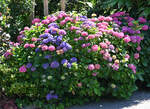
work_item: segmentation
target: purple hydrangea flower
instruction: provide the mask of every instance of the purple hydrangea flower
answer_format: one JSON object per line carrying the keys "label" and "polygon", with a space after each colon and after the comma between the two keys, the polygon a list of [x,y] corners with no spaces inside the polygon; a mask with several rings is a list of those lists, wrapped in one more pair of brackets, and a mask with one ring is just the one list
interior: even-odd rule
{"label": "purple hydrangea flower", "polygon": [[66,46],[66,42],[62,42],[60,45],[61,47],[65,47]]}
{"label": "purple hydrangea flower", "polygon": [[72,46],[70,44],[66,43],[66,47],[68,50],[72,49]]}
{"label": "purple hydrangea flower", "polygon": [[59,33],[59,35],[66,35],[66,31],[64,30],[60,30]]}
{"label": "purple hydrangea flower", "polygon": [[66,47],[64,47],[63,50],[65,52],[67,52],[68,51]]}
{"label": "purple hydrangea flower", "polygon": [[42,43],[43,42],[45,44],[49,43],[51,41],[48,39],[43,39]]}
{"label": "purple hydrangea flower", "polygon": [[47,69],[49,66],[49,64],[47,63],[43,64],[42,63],[42,67],[45,69]]}
{"label": "purple hydrangea flower", "polygon": [[48,59],[49,59],[53,56],[50,55],[47,55],[43,58]]}
{"label": "purple hydrangea flower", "polygon": [[58,36],[57,39],[57,41],[60,41],[58,42],[62,41],[63,37],[64,36]]}
{"label": "purple hydrangea flower", "polygon": [[37,47],[35,50],[36,53],[40,51],[39,47],[38,49]]}
{"label": "purple hydrangea flower", "polygon": [[53,61],[50,66],[52,67],[50,68],[58,68],[59,67],[59,63],[57,61]]}
{"label": "purple hydrangea flower", "polygon": [[70,63],[68,63],[67,66],[69,68],[71,68],[72,64]]}
{"label": "purple hydrangea flower", "polygon": [[68,62],[68,60],[67,59],[63,59],[61,62],[61,64],[69,63]]}
{"label": "purple hydrangea flower", "polygon": [[52,99],[58,99],[58,96],[57,95],[47,94],[46,99],[48,101]]}
{"label": "purple hydrangea flower", "polygon": [[48,26],[49,29],[51,27],[58,28],[60,27],[56,24],[58,23],[50,23]]}
{"label": "purple hydrangea flower", "polygon": [[77,58],[75,57],[74,57],[70,59],[70,62],[74,63],[72,62],[77,62]]}
{"label": "purple hydrangea flower", "polygon": [[52,37],[52,35],[48,33],[44,33],[46,34],[42,34],[38,37],[42,38],[45,38]]}
{"label": "purple hydrangea flower", "polygon": [[31,71],[35,71],[36,69],[36,67],[31,67]]}
{"label": "purple hydrangea flower", "polygon": [[32,67],[32,63],[27,63],[26,68],[31,68]]}

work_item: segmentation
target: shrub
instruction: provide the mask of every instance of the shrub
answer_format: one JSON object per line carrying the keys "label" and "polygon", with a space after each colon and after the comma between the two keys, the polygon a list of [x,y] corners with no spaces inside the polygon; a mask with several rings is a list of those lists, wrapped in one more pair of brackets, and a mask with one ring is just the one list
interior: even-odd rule
{"label": "shrub", "polygon": [[138,18],[140,16],[146,16],[144,17],[149,18],[150,16],[150,1],[148,0],[142,1],[144,0],[95,0],[95,2],[93,8],[92,7],[90,11],[89,12],[89,16],[92,13],[97,13],[95,14],[102,15],[100,14],[105,15],[103,14],[108,15],[115,12],[121,11],[125,11],[131,14],[129,15],[135,18]]}
{"label": "shrub", "polygon": [[10,17],[8,21],[7,19],[7,23],[10,24],[10,28],[7,31],[10,33],[11,37],[12,40],[16,41],[16,38],[20,30],[21,31],[25,26],[29,26],[30,24],[30,15],[32,11],[32,4],[31,0],[1,0],[0,3],[0,9],[4,14],[5,15]]}
{"label": "shrub", "polygon": [[9,24],[6,24],[6,23],[8,19],[8,17],[4,15],[0,12],[0,56],[2,56],[6,51],[9,47],[10,37],[10,36],[7,32],[8,27],[9,29]]}
{"label": "shrub", "polygon": [[[89,19],[85,16],[80,15],[72,13],[73,14],[67,14],[63,12],[60,12],[46,17],[44,20],[40,21],[40,19],[34,19],[32,23],[35,24],[30,27],[25,27],[23,31],[21,31],[18,40],[20,44],[14,44],[15,46],[11,48],[9,52],[6,52],[7,56],[5,54],[2,59],[3,65],[1,65],[1,69],[11,69],[7,71],[1,70],[1,85],[3,90],[7,96],[18,96],[17,102],[20,108],[22,103],[31,103],[35,102],[39,107],[48,106],[52,104],[56,106],[60,109],[62,109],[66,106],[79,103],[86,102],[91,99],[95,99],[102,96],[109,95],[119,98],[127,98],[137,89],[135,84],[136,76],[140,73],[136,72],[139,56],[137,50],[135,55],[132,51],[135,51],[138,46],[139,41],[133,41],[136,39],[142,40],[142,36],[132,38],[129,34],[121,32],[122,31],[116,21],[114,23],[112,17],[107,17],[101,16],[97,18],[93,17],[94,18]],[[24,99],[21,104],[20,99]],[[140,28],[134,28],[137,30]]]}
{"label": "shrub", "polygon": [[136,51],[132,50],[134,49],[129,50],[132,52],[137,52],[137,51],[140,52],[140,61],[138,65],[138,72],[141,72],[139,76],[138,74],[138,78],[142,81],[146,82],[147,84],[145,85],[149,86],[149,81],[150,75],[149,77],[150,73],[149,66],[148,66],[150,61],[149,60],[149,56],[150,46],[149,48],[150,41],[149,37],[150,29],[150,22],[143,17],[140,17],[136,20],[133,18],[128,15],[130,14],[119,12],[112,15],[112,16],[114,20],[114,22],[116,22],[119,26],[120,24],[120,28],[125,34],[129,34],[132,38],[133,40],[136,36],[138,38],[133,41],[139,40],[140,42],[140,39],[137,39],[141,36],[143,36],[144,40],[140,43],[142,44],[139,43],[137,49],[136,47]]}

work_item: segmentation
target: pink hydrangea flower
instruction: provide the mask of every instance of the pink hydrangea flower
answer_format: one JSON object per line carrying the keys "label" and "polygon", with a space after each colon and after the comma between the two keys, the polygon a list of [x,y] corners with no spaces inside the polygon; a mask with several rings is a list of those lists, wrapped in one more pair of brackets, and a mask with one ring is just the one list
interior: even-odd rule
{"label": "pink hydrangea flower", "polygon": [[138,59],[139,57],[139,53],[135,53],[134,56],[135,59]]}
{"label": "pink hydrangea flower", "polygon": [[44,51],[48,50],[48,46],[47,45],[43,45],[45,46],[42,46],[42,51]]}
{"label": "pink hydrangea flower", "polygon": [[141,47],[139,46],[135,49],[137,49],[137,51],[141,51]]}
{"label": "pink hydrangea flower", "polygon": [[33,48],[35,47],[35,44],[30,44],[30,47]]}
{"label": "pink hydrangea flower", "polygon": [[129,42],[131,41],[130,37],[128,36],[124,38],[124,42],[128,43]]}
{"label": "pink hydrangea flower", "polygon": [[89,34],[86,32],[82,32],[81,35],[83,36],[87,36]]}
{"label": "pink hydrangea flower", "polygon": [[145,18],[141,17],[138,18],[140,19],[138,19],[140,23],[146,23],[147,22]]}
{"label": "pink hydrangea flower", "polygon": [[37,38],[33,37],[32,37],[31,41],[34,41],[32,42],[37,41]]}
{"label": "pink hydrangea flower", "polygon": [[102,50],[101,49],[100,54],[104,54],[105,52],[106,51]]}
{"label": "pink hydrangea flower", "polygon": [[132,64],[129,64],[128,66],[135,74],[136,72],[136,66]]}
{"label": "pink hydrangea flower", "polygon": [[125,58],[129,59],[130,57],[128,53],[127,55],[126,53]]}
{"label": "pink hydrangea flower", "polygon": [[19,68],[19,72],[23,72],[23,73],[27,71],[26,67],[24,65]]}
{"label": "pink hydrangea flower", "polygon": [[105,17],[103,16],[99,16],[98,19],[100,21],[104,21]]}
{"label": "pink hydrangea flower", "polygon": [[88,35],[88,39],[94,39],[95,37],[95,35]]}
{"label": "pink hydrangea flower", "polygon": [[30,28],[28,27],[24,27],[24,30],[30,30]]}
{"label": "pink hydrangea flower", "polygon": [[27,44],[24,45],[24,48],[27,48],[31,45],[27,43]]}
{"label": "pink hydrangea flower", "polygon": [[95,69],[95,66],[93,64],[89,64],[91,65],[88,65],[88,69],[91,71]]}
{"label": "pink hydrangea flower", "polygon": [[50,51],[54,51],[55,50],[55,46],[52,45],[48,47],[49,52]]}
{"label": "pink hydrangea flower", "polygon": [[64,20],[60,22],[60,25],[63,25],[67,22]]}
{"label": "pink hydrangea flower", "polygon": [[130,22],[129,21],[128,26],[134,26],[132,22]]}
{"label": "pink hydrangea flower", "polygon": [[100,67],[100,64],[95,64],[95,69],[98,69],[96,70],[100,69],[101,65]]}
{"label": "pink hydrangea flower", "polygon": [[108,45],[106,43],[102,42],[98,44],[101,46],[101,47],[106,49],[107,47],[108,49]]}
{"label": "pink hydrangea flower", "polygon": [[149,25],[144,25],[142,28],[142,30],[147,31],[149,27],[147,26]]}
{"label": "pink hydrangea flower", "polygon": [[110,17],[105,17],[104,20],[108,22],[112,21],[113,19]]}
{"label": "pink hydrangea flower", "polygon": [[93,45],[92,47],[92,51],[96,52],[97,50],[98,52],[99,46],[97,45]]}

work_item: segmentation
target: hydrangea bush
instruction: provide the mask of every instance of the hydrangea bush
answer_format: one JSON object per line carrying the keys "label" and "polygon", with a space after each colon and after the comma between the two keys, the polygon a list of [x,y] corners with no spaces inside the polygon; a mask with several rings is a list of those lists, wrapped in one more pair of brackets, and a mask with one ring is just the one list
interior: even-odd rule
{"label": "hydrangea bush", "polygon": [[[119,15],[115,14],[110,17],[99,16],[97,19],[96,17],[90,18],[77,14],[68,14],[63,12],[59,12],[52,15],[48,16],[43,20],[38,19],[34,19],[32,27],[25,27],[18,37],[18,43],[11,43],[13,47],[7,52],[3,56],[2,60],[6,64],[1,65],[1,69],[4,69],[8,71],[1,70],[1,83],[3,87],[0,88],[4,91],[7,96],[18,96],[17,102],[20,107],[22,107],[22,103],[32,101],[31,103],[35,102],[39,107],[56,105],[59,109],[63,109],[67,105],[81,103],[107,95],[113,96],[119,98],[128,98],[137,88],[135,84],[136,77],[139,73],[137,71],[137,65],[139,61],[139,50],[137,50],[143,37],[140,35],[137,36],[137,33],[127,33],[121,29],[126,27],[120,27],[120,22],[114,19]],[[135,30],[139,33],[140,28],[137,26],[135,26]],[[21,104],[20,99],[24,99]]]}
{"label": "hydrangea bush", "polygon": [[[133,55],[139,57],[140,55],[140,61],[138,65],[138,72],[142,72],[138,76],[141,81],[143,81],[147,83],[147,84],[145,85],[150,86],[149,83],[150,83],[149,80],[150,75],[149,62],[150,62],[149,57],[150,45],[149,47],[150,41],[150,21],[149,21],[143,17],[139,17],[137,20],[129,16],[129,14],[122,12],[118,12],[112,15],[114,22],[116,22],[119,26],[119,27],[122,31],[123,32],[126,34],[130,35],[131,39],[132,42],[134,43],[138,43],[138,46],[135,51],[132,49],[131,48],[131,52],[141,52],[137,54],[137,53]],[[140,41],[143,39],[145,39],[142,42]],[[141,40],[141,36],[143,36],[143,37]],[[141,75],[142,73],[142,77]]]}

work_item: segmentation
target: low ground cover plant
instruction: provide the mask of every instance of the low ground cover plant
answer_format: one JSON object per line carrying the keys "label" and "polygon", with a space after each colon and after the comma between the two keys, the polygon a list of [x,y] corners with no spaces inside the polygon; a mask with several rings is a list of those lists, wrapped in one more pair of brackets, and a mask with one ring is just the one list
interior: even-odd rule
{"label": "low ground cover plant", "polygon": [[[126,28],[120,25],[124,22],[119,21],[122,15],[127,15],[123,12],[117,13],[109,17],[99,16],[97,19],[93,13],[92,18],[88,18],[79,14],[74,13],[68,14],[64,12],[60,12],[47,16],[44,20],[36,19],[32,21],[33,25],[30,27],[25,27],[18,37],[18,43],[11,43],[11,48],[2,56],[1,60],[4,64],[0,65],[1,90],[8,96],[19,98],[16,101],[19,107],[23,107],[26,104],[34,104],[42,108],[55,108],[62,109],[67,106],[80,103],[86,102],[92,99],[94,100],[103,96],[109,95],[118,98],[128,98],[137,88],[135,82],[140,72],[137,72],[139,60],[140,44],[144,37],[139,32],[142,28],[146,29],[136,21],[132,23],[131,20],[128,24],[134,25],[133,28],[124,30]],[[122,17],[126,20],[131,17]],[[131,29],[137,32],[132,33]],[[130,30],[130,32],[125,32]]]}

